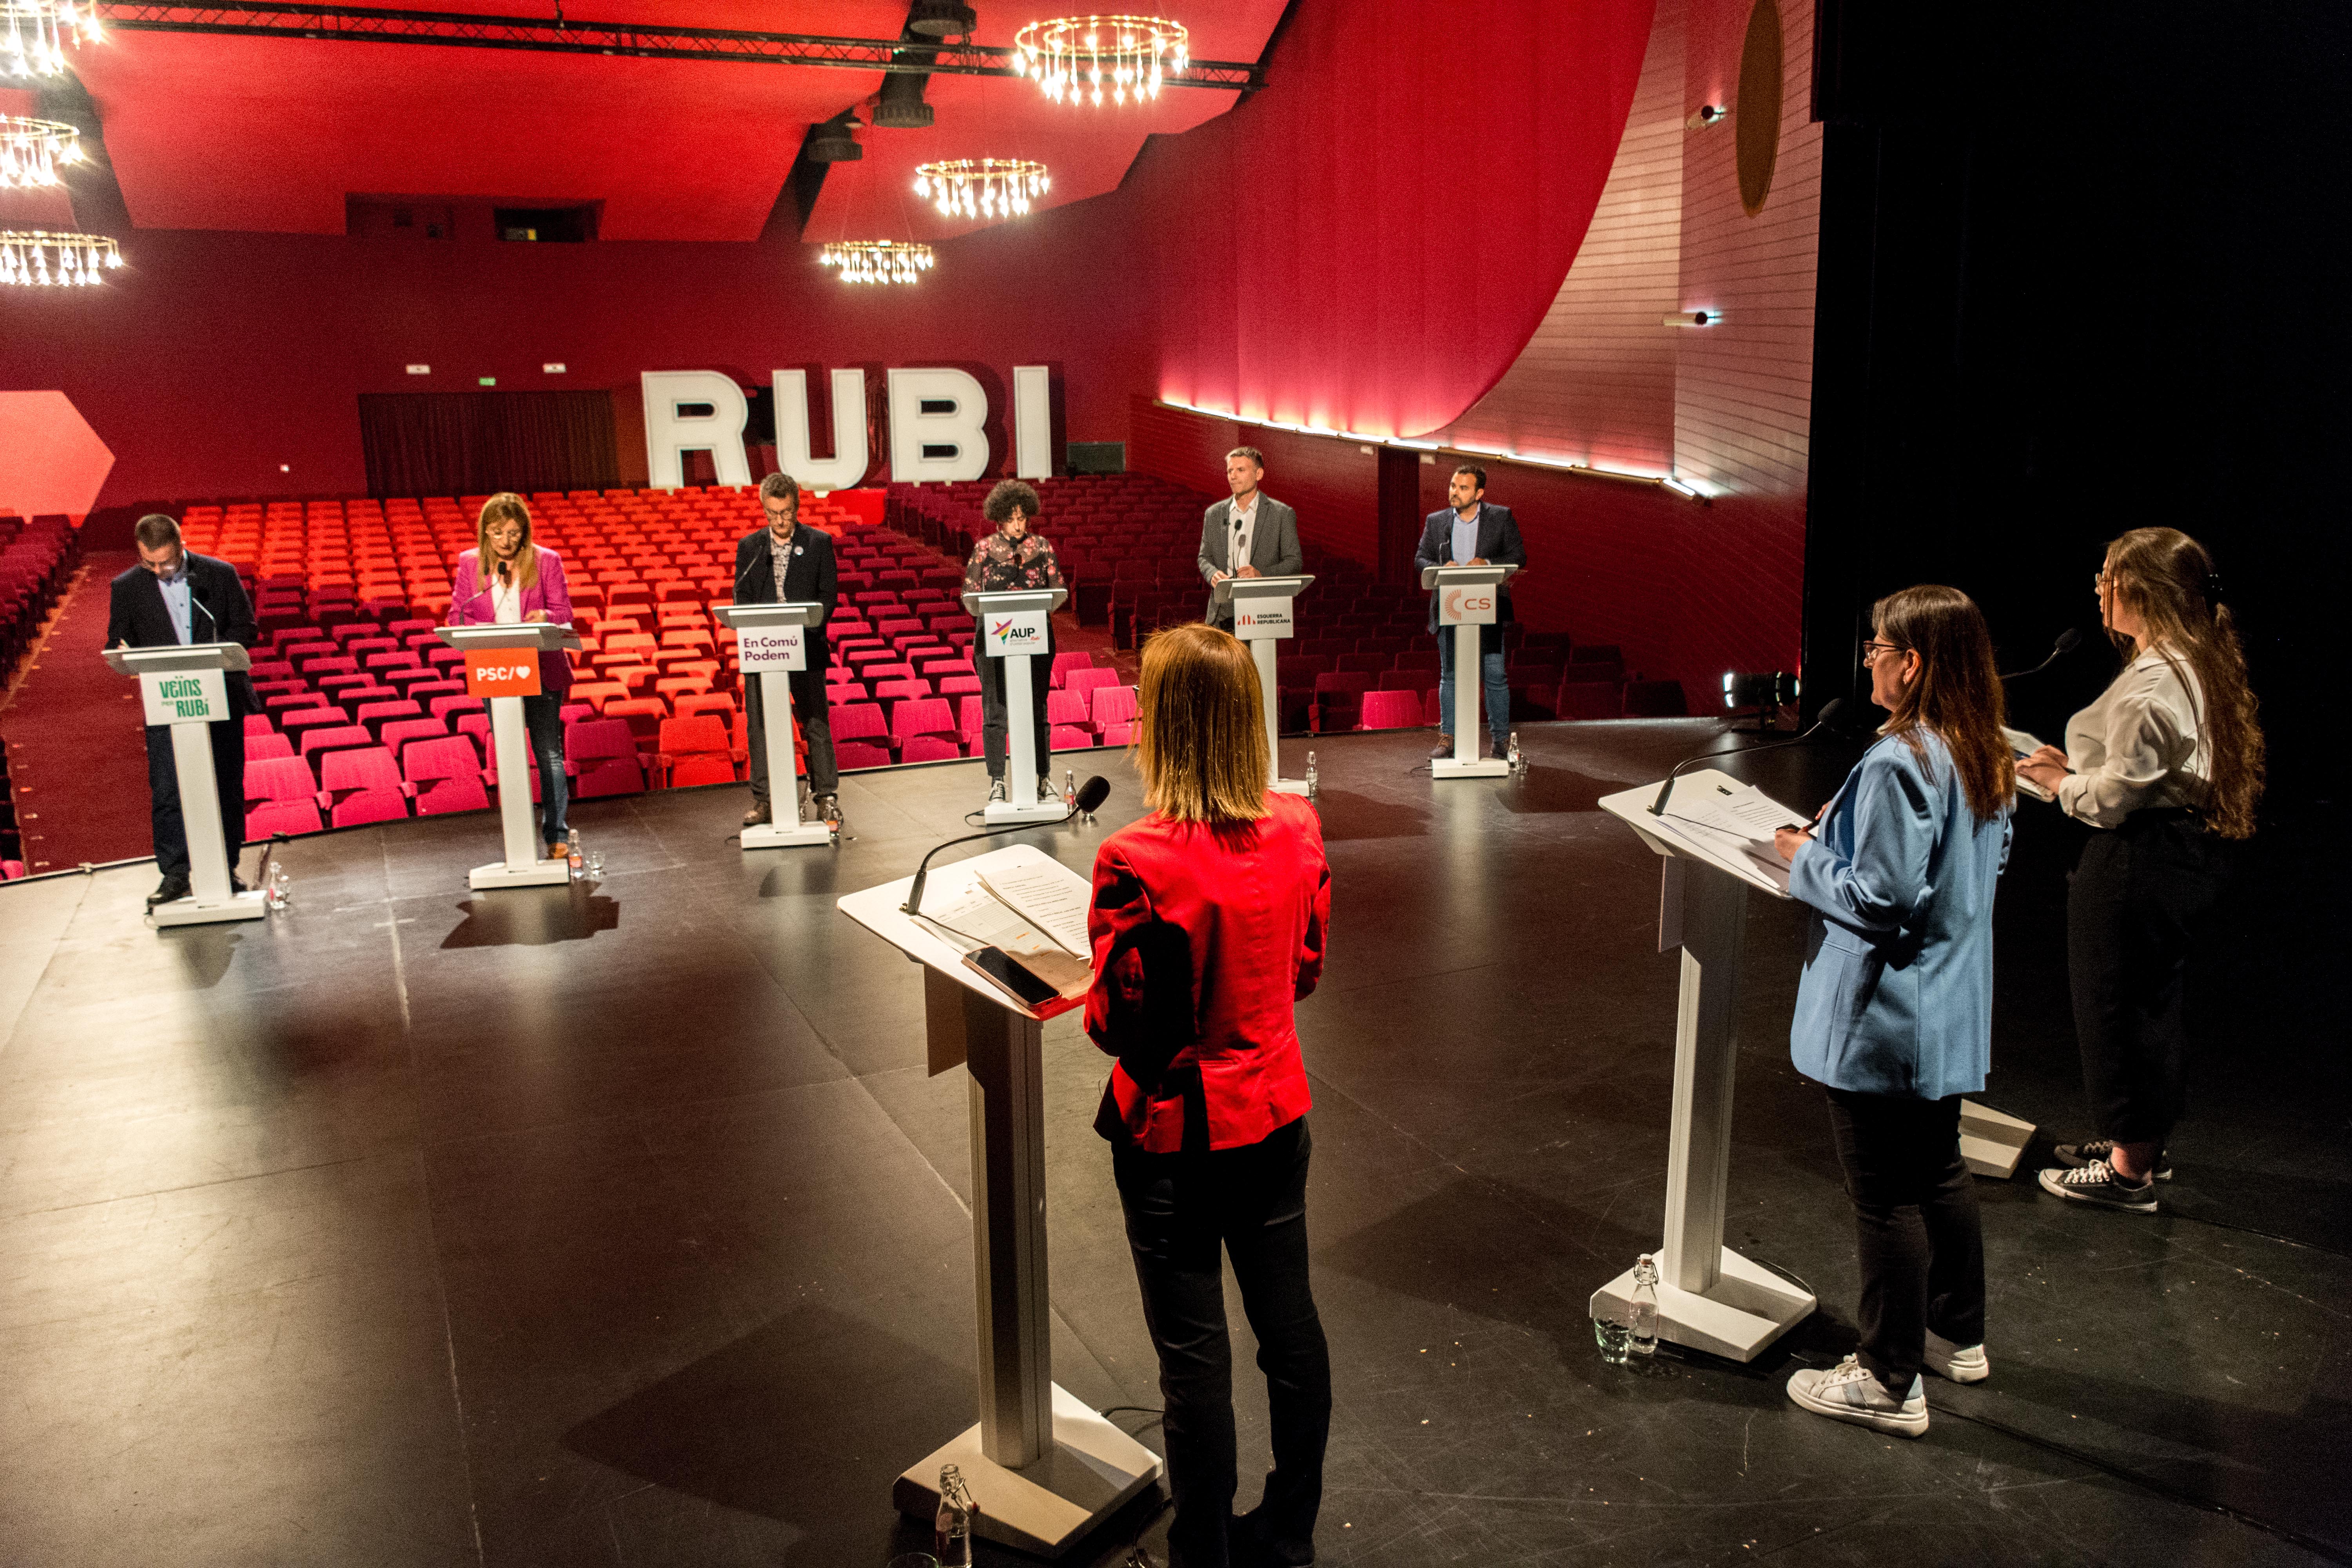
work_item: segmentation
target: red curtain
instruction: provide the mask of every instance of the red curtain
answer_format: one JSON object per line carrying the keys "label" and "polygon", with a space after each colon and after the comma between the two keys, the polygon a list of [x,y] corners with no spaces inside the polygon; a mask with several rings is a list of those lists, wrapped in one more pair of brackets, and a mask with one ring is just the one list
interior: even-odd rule
{"label": "red curtain", "polygon": [[1269,88],[1229,114],[1149,151],[1119,197],[1153,224],[1160,321],[1160,395],[1251,417],[1408,437],[1448,424],[1498,379],[1539,323],[1582,239],[1623,132],[1653,18],[1652,0],[1393,0],[1378,6],[1307,0],[1296,8],[1268,63]]}

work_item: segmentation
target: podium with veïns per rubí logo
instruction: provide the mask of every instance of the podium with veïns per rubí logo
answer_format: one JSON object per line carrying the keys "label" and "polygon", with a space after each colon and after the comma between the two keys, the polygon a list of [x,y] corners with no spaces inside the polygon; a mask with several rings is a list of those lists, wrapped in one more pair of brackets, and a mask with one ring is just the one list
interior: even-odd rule
{"label": "podium with ve\u00efns per rub\u00ed logo", "polygon": [[[190,895],[152,907],[151,917],[157,927],[257,919],[267,913],[266,896],[258,890],[237,893],[232,886],[209,725],[230,719],[226,674],[250,668],[249,651],[236,642],[105,649],[103,656],[110,668],[139,680],[146,724],[169,726],[183,825],[190,862]],[[242,801],[228,803],[230,809],[243,810]]]}

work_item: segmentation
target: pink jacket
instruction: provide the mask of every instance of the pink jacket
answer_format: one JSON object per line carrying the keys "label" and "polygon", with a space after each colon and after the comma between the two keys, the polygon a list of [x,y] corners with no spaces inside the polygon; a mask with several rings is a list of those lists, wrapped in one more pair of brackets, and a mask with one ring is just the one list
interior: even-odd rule
{"label": "pink jacket", "polygon": [[[550,623],[567,624],[572,620],[572,606],[561,557],[553,551],[534,545],[537,565],[537,581],[520,594],[520,609],[526,619],[533,610],[543,610]],[[495,620],[494,600],[482,581],[478,550],[468,550],[460,554],[453,581],[449,620],[452,625],[489,624]],[[567,693],[573,680],[568,653],[555,651],[540,654],[543,694],[556,696]]]}

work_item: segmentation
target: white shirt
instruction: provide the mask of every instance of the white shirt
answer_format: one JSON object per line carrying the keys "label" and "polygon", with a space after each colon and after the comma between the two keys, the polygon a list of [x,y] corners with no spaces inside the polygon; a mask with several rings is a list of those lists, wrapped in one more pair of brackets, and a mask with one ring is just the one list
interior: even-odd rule
{"label": "white shirt", "polygon": [[520,605],[520,587],[511,582],[501,584],[497,574],[497,567],[494,562],[488,567],[488,590],[493,601],[493,622],[499,624],[519,624],[523,619]]}
{"label": "white shirt", "polygon": [[2203,700],[2194,675],[2185,664],[2151,650],[2137,658],[2091,705],[2070,719],[2065,738],[2070,773],[2058,786],[2057,802],[2067,814],[2097,827],[2118,827],[2132,812],[2147,807],[2201,807],[2208,796],[2212,771],[2209,739],[2202,734]]}
{"label": "white shirt", "polygon": [[1250,563],[1249,552],[1256,507],[1261,492],[1253,492],[1246,510],[1238,500],[1232,502],[1229,516],[1228,572],[1235,574]]}

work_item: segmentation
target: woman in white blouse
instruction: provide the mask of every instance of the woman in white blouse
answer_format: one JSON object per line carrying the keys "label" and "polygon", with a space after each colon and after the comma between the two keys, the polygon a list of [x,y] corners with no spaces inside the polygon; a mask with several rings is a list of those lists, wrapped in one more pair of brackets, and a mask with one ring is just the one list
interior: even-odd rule
{"label": "woman in white blouse", "polygon": [[2137,1212],[2155,1212],[2153,1177],[2169,1174],[2163,1151],[2183,1108],[2187,1047],[2181,981],[2188,954],[2217,898],[2226,868],[2226,842],[2251,837],[2263,779],[2263,742],[2237,630],[2208,551],[2179,531],[2160,528],[2131,531],[2111,543],[2095,584],[2105,627],[2130,661],[2096,701],[2069,721],[2064,752],[2046,745],[2019,763],[2019,773],[2053,793],[2062,810],[2098,830],[2090,837],[2070,882],[2067,916],[2070,983],[2088,1097],[2099,1137],[2055,1150],[2062,1167],[2042,1172],[2041,1184],[2058,1197]]}

